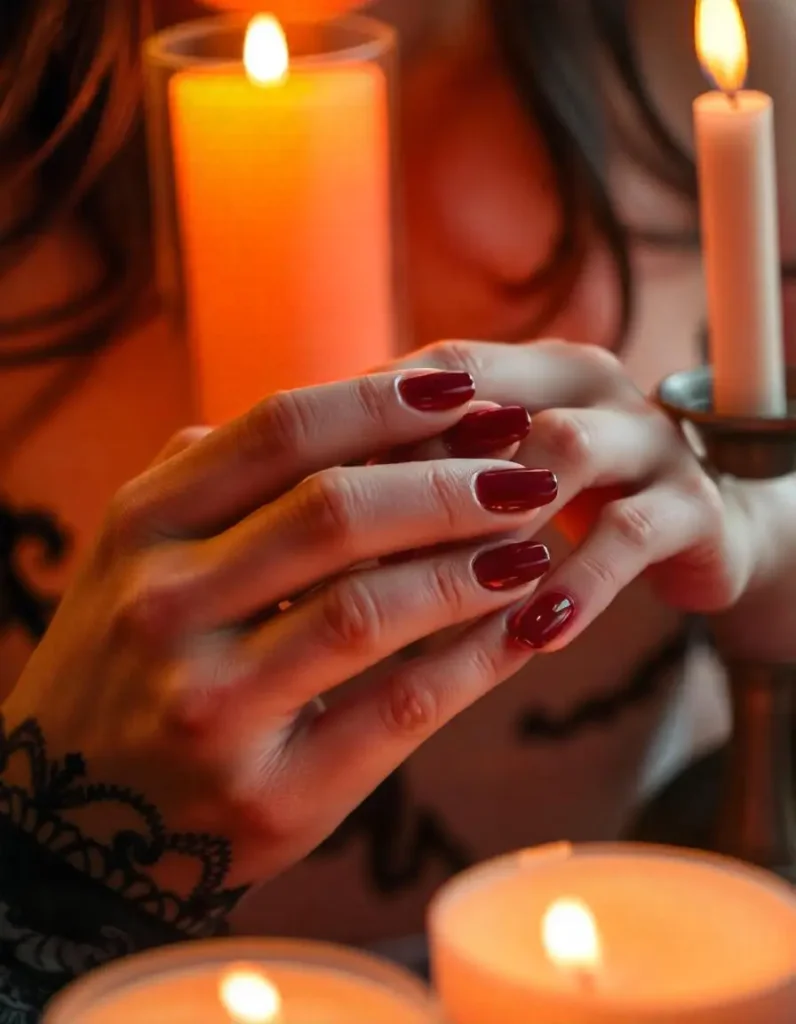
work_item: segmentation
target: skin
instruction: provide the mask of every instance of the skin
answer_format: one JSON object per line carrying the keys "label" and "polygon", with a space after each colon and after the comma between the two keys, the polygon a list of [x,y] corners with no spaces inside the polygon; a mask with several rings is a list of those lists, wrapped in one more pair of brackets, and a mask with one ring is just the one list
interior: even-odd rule
{"label": "skin", "polygon": [[[549,649],[567,647],[637,576],[647,577],[630,601],[651,600],[650,629],[640,622],[624,647],[646,649],[676,628],[682,610],[727,611],[726,628],[747,656],[793,656],[794,483],[743,487],[709,481],[680,437],[631,380],[628,369],[604,351],[619,312],[613,271],[596,240],[582,281],[551,331],[571,344],[444,344],[410,356],[365,398],[348,384],[336,392],[314,389],[298,397],[305,450],[314,459],[286,480],[271,464],[297,449],[288,429],[284,450],[260,450],[275,411],[269,403],[216,434],[181,435],[158,457],[164,439],[191,420],[187,352],[157,323],[132,332],[96,360],[89,375],[1,467],[3,486],[19,503],[55,505],[77,530],[75,557],[82,566],[52,628],[3,708],[11,725],[32,714],[43,720],[54,754],[81,748],[96,775],[156,796],[174,829],[218,829],[235,838],[234,883],[271,876],[310,850],[390,770],[455,714],[522,668],[535,652],[509,639],[509,623],[531,594],[494,595],[478,585],[472,569],[486,533],[533,536],[567,505],[570,547],[536,595],[565,590],[578,612]],[[550,196],[551,171],[539,135],[523,116],[484,27],[476,18],[441,46],[418,47],[405,77],[403,174],[410,255],[409,304],[419,345],[445,336],[514,340],[544,300],[511,287],[543,264],[559,220]],[[556,503],[517,522],[482,517],[472,503],[473,481],[483,466],[450,459],[435,440],[469,409],[421,423],[394,402],[394,373],[417,367],[469,370],[481,401],[529,408],[535,423],[520,448],[493,454],[523,466],[556,471],[561,492]],[[588,761],[558,801],[561,829],[571,836],[620,826],[657,709],[627,739],[621,728],[593,741]],[[0,289],[0,305],[34,303],[70,292],[97,272],[90,257],[66,228],[45,241]],[[295,557],[313,565],[326,520],[323,501],[306,508],[300,477],[411,444],[424,467],[394,461],[390,471],[331,470],[334,509],[344,508],[345,539],[360,535],[365,549],[340,546],[340,562],[317,565],[317,578],[289,579]],[[365,603],[311,597],[276,621],[241,627],[257,610],[312,584],[338,595],[338,572],[396,550],[432,547],[451,534],[464,545],[444,560],[434,553],[367,571]],[[326,714],[306,721],[306,702],[428,632],[475,619],[475,625],[428,645],[407,667],[382,666],[381,683],[345,694]],[[651,330],[643,334],[654,376],[687,361],[699,310],[697,276],[681,283],[680,324],[665,323],[666,362]],[[59,371],[43,369],[0,379],[4,426]],[[273,554],[275,590],[264,593],[256,559],[268,552],[280,518],[301,530]],[[367,630],[345,615],[315,643],[318,609],[368,610]],[[519,678],[542,693],[556,667],[541,660]],[[28,650],[10,645],[3,662],[11,680],[26,663]],[[443,474],[454,515],[428,504]],[[667,219],[667,198],[649,192],[644,212]],[[405,596],[428,593],[421,625]],[[371,516],[374,506],[391,510],[386,525],[376,529]],[[162,511],[188,486],[191,506]],[[250,645],[268,656],[250,669]],[[252,516],[269,525],[262,534],[249,529]],[[230,491],[229,507],[217,507],[218,495]],[[418,4],[415,28],[428,32]],[[58,686],[69,666],[70,692]],[[218,714],[218,687],[229,699]],[[541,819],[548,798],[538,786]]]}

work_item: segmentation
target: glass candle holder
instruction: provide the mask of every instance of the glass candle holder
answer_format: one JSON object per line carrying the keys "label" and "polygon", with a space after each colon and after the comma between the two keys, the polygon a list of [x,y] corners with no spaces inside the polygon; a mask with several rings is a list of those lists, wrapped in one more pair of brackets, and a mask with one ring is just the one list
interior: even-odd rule
{"label": "glass candle holder", "polygon": [[783,1024],[796,1019],[796,893],[774,876],[726,858],[671,848],[627,844],[557,845],[517,853],[472,868],[444,886],[431,904],[429,920],[433,977],[447,1022],[454,1024],[525,1024],[532,1021],[594,1024]]}
{"label": "glass candle holder", "polygon": [[246,1024],[431,1024],[438,1019],[428,991],[419,980],[389,963],[354,950],[313,942],[261,939],[223,939],[168,947],[122,960],[91,973],[60,994],[45,1012],[42,1024]]}
{"label": "glass candle holder", "polygon": [[183,24],[152,37],[145,46],[146,93],[158,278],[165,307],[189,338],[198,410],[206,422],[216,424],[241,414],[268,393],[357,375],[392,358],[396,350],[392,143],[395,35],[388,25],[356,15],[322,25],[281,25],[271,17],[224,16]]}

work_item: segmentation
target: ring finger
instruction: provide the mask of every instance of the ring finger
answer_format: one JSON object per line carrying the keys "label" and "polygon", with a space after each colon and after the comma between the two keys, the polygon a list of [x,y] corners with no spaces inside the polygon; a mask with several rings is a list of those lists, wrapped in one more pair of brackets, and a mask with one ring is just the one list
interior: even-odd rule
{"label": "ring finger", "polygon": [[150,578],[166,579],[163,588],[171,607],[180,609],[173,628],[181,632],[241,622],[349,567],[404,550],[468,540],[523,527],[536,510],[555,498],[556,484],[552,474],[498,461],[448,461],[333,469],[312,477],[289,494],[244,520],[222,535],[203,541],[154,548],[148,555],[151,565]]}
{"label": "ring finger", "polygon": [[282,614],[268,621],[240,643],[231,675],[222,685],[186,700],[192,719],[213,713],[223,707],[245,719],[243,728],[257,730],[263,720],[292,714],[318,694],[333,688],[423,637],[495,611],[524,596],[549,568],[549,553],[543,544],[523,540],[419,559],[409,564],[372,567],[349,573],[303,599]]}
{"label": "ring finger", "polygon": [[519,609],[509,621],[509,635],[522,646],[535,650],[554,651],[568,644],[599,616],[622,590],[648,568],[687,550],[706,540],[710,524],[704,507],[673,481],[667,479],[638,494],[607,505],[593,530],[580,547],[552,573],[532,602]]}

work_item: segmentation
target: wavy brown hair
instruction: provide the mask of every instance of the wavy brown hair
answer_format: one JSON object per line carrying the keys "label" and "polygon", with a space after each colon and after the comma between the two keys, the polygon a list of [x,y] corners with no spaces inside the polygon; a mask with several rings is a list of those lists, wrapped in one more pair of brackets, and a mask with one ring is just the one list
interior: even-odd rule
{"label": "wavy brown hair", "polygon": [[[107,344],[127,318],[142,310],[142,299],[150,285],[149,223],[141,105],[140,43],[146,29],[143,0],[0,0],[0,152],[7,161],[6,172],[33,186],[34,201],[0,237],[0,271],[18,261],[43,232],[65,217],[76,217],[99,254],[105,272],[97,287],[67,304],[12,321],[0,319],[0,369],[86,355]],[[694,168],[655,111],[633,52],[626,0],[487,0],[497,39],[520,98],[544,135],[556,170],[563,216],[558,242],[547,265],[525,284],[528,289],[549,290],[548,317],[566,302],[584,260],[583,225],[586,219],[605,237],[617,267],[623,302],[623,333],[632,314],[633,289],[628,233],[613,204],[608,187],[606,125],[596,78],[596,53],[606,56],[640,113],[653,146],[655,170],[669,184],[688,195],[696,195]],[[542,325],[528,325],[529,334]]]}
{"label": "wavy brown hair", "polygon": [[145,27],[142,0],[1,0],[0,5],[0,153],[6,182],[20,186],[31,201],[0,235],[0,273],[21,260],[44,232],[66,218],[76,218],[98,253],[104,271],[98,284],[69,303],[14,320],[0,319],[0,368],[9,368],[90,353],[106,343],[140,300],[149,278],[149,225],[141,110],[140,41]]}

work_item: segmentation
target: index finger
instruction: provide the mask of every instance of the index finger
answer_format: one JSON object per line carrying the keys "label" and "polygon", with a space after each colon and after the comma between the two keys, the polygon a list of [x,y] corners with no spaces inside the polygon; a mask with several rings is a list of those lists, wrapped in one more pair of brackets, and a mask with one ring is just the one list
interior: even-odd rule
{"label": "index finger", "polygon": [[241,418],[215,430],[166,461],[156,465],[123,490],[120,500],[126,520],[134,522],[139,533],[166,536],[208,536],[239,520],[310,475],[328,467],[363,460],[380,450],[421,441],[451,427],[467,410],[475,392],[473,378],[465,371],[414,370],[376,374],[362,378],[272,395]]}
{"label": "index finger", "polygon": [[407,369],[419,365],[470,373],[474,379],[480,400],[492,402],[502,406],[523,405],[532,414],[549,408],[566,407],[585,407],[599,402],[623,380],[618,360],[611,352],[596,345],[583,345],[557,340],[541,340],[521,343],[471,342],[449,341],[435,344],[411,354],[392,364],[393,369]]}

